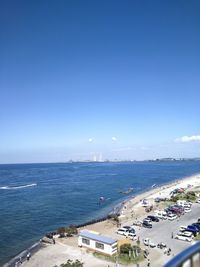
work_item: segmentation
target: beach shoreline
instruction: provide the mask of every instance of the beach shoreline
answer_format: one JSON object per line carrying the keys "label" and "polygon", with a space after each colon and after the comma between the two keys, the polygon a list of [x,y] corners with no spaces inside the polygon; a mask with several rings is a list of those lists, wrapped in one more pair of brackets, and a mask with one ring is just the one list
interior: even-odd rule
{"label": "beach shoreline", "polygon": [[[109,220],[109,216],[115,215],[119,216],[120,222],[120,224],[129,219],[130,219],[130,206],[132,210],[133,209],[134,209],[140,205],[142,200],[144,199],[148,199],[155,198],[156,196],[164,193],[164,191],[168,190],[172,191],[174,187],[181,186],[183,186],[183,184],[190,184],[190,182],[200,178],[200,174],[198,171],[198,173],[178,179],[171,181],[172,182],[162,184],[153,188],[149,188],[149,189],[135,195],[134,194],[134,193],[129,196],[124,200],[113,207],[111,212],[110,212],[106,215],[99,218],[98,219],[90,220],[82,224],[76,225],[75,225],[79,231],[87,227],[91,228],[95,228],[95,225],[103,223]],[[31,249],[29,247],[28,249],[20,253],[10,260],[10,261],[3,265],[3,267],[11,267],[15,266],[15,264],[18,258],[23,254],[23,266],[26,266],[26,258],[25,254]],[[40,245],[42,246],[38,246],[38,248],[33,251],[32,256],[35,257],[39,251],[43,249],[46,245]],[[138,218],[142,215],[137,216],[135,213],[132,219],[134,219]],[[32,247],[41,242],[37,242],[30,247]]]}

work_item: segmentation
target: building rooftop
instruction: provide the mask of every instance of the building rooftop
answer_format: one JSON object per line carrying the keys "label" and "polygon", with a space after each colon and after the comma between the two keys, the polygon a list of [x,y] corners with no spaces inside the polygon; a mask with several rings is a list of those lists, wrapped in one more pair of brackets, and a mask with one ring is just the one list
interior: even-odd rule
{"label": "building rooftop", "polygon": [[100,242],[111,245],[117,242],[118,241],[111,238],[104,236],[92,233],[92,232],[85,230],[81,231],[80,230],[79,236],[87,238]]}

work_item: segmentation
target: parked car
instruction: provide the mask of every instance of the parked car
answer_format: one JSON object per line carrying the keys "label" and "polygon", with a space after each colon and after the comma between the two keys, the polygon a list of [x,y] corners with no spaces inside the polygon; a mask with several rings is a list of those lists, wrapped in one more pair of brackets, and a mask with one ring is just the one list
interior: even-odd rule
{"label": "parked car", "polygon": [[133,229],[129,229],[128,232],[131,233],[135,233],[135,229],[131,228]]}
{"label": "parked car", "polygon": [[135,231],[133,227],[134,226],[123,226],[122,228],[128,229],[126,230],[129,231],[134,230]]}
{"label": "parked car", "polygon": [[144,221],[142,225],[143,227],[148,228],[152,228],[152,224],[148,222],[146,222]]}
{"label": "parked car", "polygon": [[152,242],[149,238],[145,238],[143,242],[145,244],[143,245],[149,246],[153,248],[156,247],[156,244]]}
{"label": "parked car", "polygon": [[187,229],[187,226],[180,226],[179,231],[183,232],[184,231]]}
{"label": "parked car", "polygon": [[129,232],[125,234],[125,236],[131,238],[129,239],[136,240],[137,239],[136,234],[131,232]]}
{"label": "parked car", "polygon": [[128,231],[128,229],[121,227],[123,228],[119,228],[117,231],[117,234],[123,235],[127,235],[126,234]]}
{"label": "parked car", "polygon": [[184,208],[191,208],[192,205],[190,203],[186,203],[185,205],[184,203]]}
{"label": "parked car", "polygon": [[147,218],[151,219],[151,221],[155,222],[159,222],[159,218],[155,216],[151,215],[147,216]]}
{"label": "parked car", "polygon": [[184,208],[181,206],[176,205],[172,206],[168,208],[168,212],[171,212],[177,215],[185,214],[184,213]]}
{"label": "parked car", "polygon": [[196,203],[200,204],[200,199],[197,199]]}
{"label": "parked car", "polygon": [[198,228],[192,225],[188,225],[186,229],[182,230],[182,232],[186,232],[184,231],[191,232],[195,237],[199,231]]}
{"label": "parked car", "polygon": [[172,221],[173,220],[177,219],[177,215],[172,213],[167,215],[168,220]]}
{"label": "parked car", "polygon": [[191,207],[192,203],[188,201],[184,200],[178,200],[177,203],[178,206],[187,207]]}
{"label": "parked car", "polygon": [[184,207],[180,205],[176,204],[172,206],[172,207],[181,211],[184,211]]}
{"label": "parked car", "polygon": [[189,237],[192,238],[194,237],[193,233],[188,231],[183,231],[185,232],[178,233],[181,234],[183,236]]}
{"label": "parked car", "polygon": [[146,218],[142,221],[145,222],[151,223],[153,221],[149,218]]}
{"label": "parked car", "polygon": [[175,239],[181,240],[189,242],[193,241],[192,240],[192,238],[184,236],[183,234],[182,236],[182,232],[181,234],[177,234],[175,237]]}
{"label": "parked car", "polygon": [[198,228],[200,232],[200,223],[193,223],[192,225]]}
{"label": "parked car", "polygon": [[199,232],[199,228],[193,225],[189,225],[188,224],[187,229],[190,229],[194,231]]}
{"label": "parked car", "polygon": [[167,212],[165,211],[160,210],[156,210],[155,212],[155,216],[159,218],[160,219],[165,219],[163,220],[167,219]]}
{"label": "parked car", "polygon": [[184,210],[186,213],[191,212],[191,208],[185,207]]}

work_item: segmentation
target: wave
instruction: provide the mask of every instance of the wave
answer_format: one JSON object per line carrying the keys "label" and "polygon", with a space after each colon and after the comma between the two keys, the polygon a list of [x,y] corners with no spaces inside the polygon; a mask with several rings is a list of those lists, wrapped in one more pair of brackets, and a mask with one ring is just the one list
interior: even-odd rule
{"label": "wave", "polygon": [[0,187],[0,189],[5,190],[19,189],[24,188],[36,186],[38,185],[36,183],[32,183],[32,184],[23,185],[19,186],[6,186]]}

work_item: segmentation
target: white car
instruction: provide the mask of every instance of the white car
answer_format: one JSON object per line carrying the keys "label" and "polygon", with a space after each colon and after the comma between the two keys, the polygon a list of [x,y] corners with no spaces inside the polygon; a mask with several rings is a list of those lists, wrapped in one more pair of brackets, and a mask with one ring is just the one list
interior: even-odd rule
{"label": "white car", "polygon": [[185,203],[187,204],[184,204],[184,208],[191,208],[191,205],[189,203]]}
{"label": "white car", "polygon": [[185,232],[178,233],[181,235],[187,237],[193,238],[194,237],[193,233],[188,231],[183,231]]}
{"label": "white car", "polygon": [[170,221],[177,219],[177,215],[175,214],[168,214],[167,218],[169,219],[167,220],[172,220]]}
{"label": "white car", "polygon": [[196,203],[200,204],[200,199],[197,199]]}
{"label": "white car", "polygon": [[128,233],[128,229],[124,228],[121,228],[117,230],[117,234],[124,235],[126,235]]}
{"label": "white car", "polygon": [[128,232],[124,234],[126,235],[125,236],[133,240],[136,240],[137,238],[135,233]]}
{"label": "white car", "polygon": [[191,212],[191,208],[184,207],[184,210],[186,213]]}
{"label": "white car", "polygon": [[144,242],[144,246],[145,245],[153,248],[156,247],[156,243],[155,245],[149,238],[145,238],[147,239],[144,239],[143,244]]}
{"label": "white car", "polygon": [[192,238],[184,236],[183,234],[182,236],[182,232],[181,234],[177,234],[175,237],[175,239],[181,240],[189,242],[193,241],[192,240]]}
{"label": "white car", "polygon": [[187,228],[187,226],[180,226],[179,231],[181,231],[181,232],[186,230]]}

